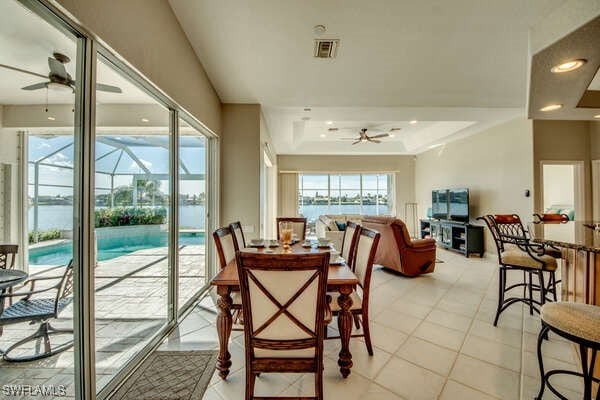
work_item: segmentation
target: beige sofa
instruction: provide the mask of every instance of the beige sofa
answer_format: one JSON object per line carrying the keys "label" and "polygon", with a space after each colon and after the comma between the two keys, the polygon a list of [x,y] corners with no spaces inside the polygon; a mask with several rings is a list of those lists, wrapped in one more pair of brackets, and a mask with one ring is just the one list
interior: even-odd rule
{"label": "beige sofa", "polygon": [[357,214],[330,214],[328,215],[322,215],[317,219],[315,228],[318,239],[324,237],[331,241],[335,249],[341,250],[342,240],[343,242],[344,231],[340,231],[335,222],[342,223],[346,223],[349,221],[359,224],[361,223],[362,216]]}

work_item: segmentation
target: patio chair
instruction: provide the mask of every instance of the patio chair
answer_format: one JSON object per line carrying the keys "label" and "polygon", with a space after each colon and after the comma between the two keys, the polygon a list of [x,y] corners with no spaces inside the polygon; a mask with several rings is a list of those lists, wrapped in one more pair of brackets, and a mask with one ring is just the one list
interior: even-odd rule
{"label": "patio chair", "polygon": [[[16,362],[32,361],[55,355],[73,346],[73,339],[52,348],[50,336],[73,334],[73,329],[58,329],[51,326],[49,320],[58,318],[59,313],[72,302],[73,282],[73,260],[66,266],[63,276],[33,278],[23,283],[23,287],[30,286],[28,291],[0,295],[0,302],[5,297],[23,297],[18,301],[6,308],[0,316],[0,326],[24,322],[30,322],[30,324],[40,324],[36,332],[12,345],[2,353],[5,361]],[[13,351],[32,341],[37,341],[34,354],[22,356],[10,356]],[[58,280],[56,284],[44,289],[36,289],[36,284],[41,281],[51,281]],[[38,298],[37,294],[44,293],[51,294],[55,292],[54,296]],[[43,342],[44,350],[39,352],[40,342]]]}
{"label": "patio chair", "polygon": [[[350,310],[353,315],[356,329],[359,329],[362,325],[362,333],[352,335],[352,337],[364,337],[367,350],[369,355],[373,356],[373,349],[370,335],[369,316],[369,303],[370,283],[373,266],[380,238],[380,233],[366,228],[361,227],[359,230],[355,253],[353,269],[359,280],[359,290],[354,289],[350,296],[353,302]],[[335,293],[328,293],[329,298],[331,298],[331,309],[333,315],[338,315],[340,310]],[[328,336],[327,339],[338,338],[340,336]]]}
{"label": "patio chair", "polygon": [[[323,338],[326,319],[329,315],[326,299],[327,276],[329,267],[329,253],[297,254],[264,254],[238,252],[237,261],[245,323],[246,388],[245,393],[245,400],[254,399],[255,378],[262,373],[315,373],[315,395],[308,397],[293,397],[299,399],[308,399],[319,400],[323,399]],[[275,397],[255,397],[263,399]]]}
{"label": "patio chair", "polygon": [[237,242],[239,248],[244,248],[246,247],[246,243],[240,220],[235,222],[231,223],[229,226],[232,231],[233,231],[236,238]]}
{"label": "patio chair", "polygon": [[[15,264],[16,256],[18,252],[18,245],[0,245],[0,269],[13,269]],[[12,287],[7,289],[9,294],[12,293]],[[12,298],[9,298],[9,304],[12,304]],[[0,334],[2,333],[2,329],[0,327]]]}
{"label": "patio chair", "polygon": [[14,268],[17,252],[18,254],[18,245],[0,245],[0,269],[10,269]]}
{"label": "patio chair", "polygon": [[280,240],[280,226],[282,222],[288,222],[292,223],[292,234],[296,236],[298,240],[302,241],[305,240],[306,234],[307,218],[299,217],[276,217],[277,229],[277,239]]}

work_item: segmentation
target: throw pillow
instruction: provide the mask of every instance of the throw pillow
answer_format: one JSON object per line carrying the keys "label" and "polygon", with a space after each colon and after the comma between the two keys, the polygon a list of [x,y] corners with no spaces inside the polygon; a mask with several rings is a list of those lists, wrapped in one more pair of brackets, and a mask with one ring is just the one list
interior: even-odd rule
{"label": "throw pillow", "polygon": [[346,223],[345,222],[335,221],[335,225],[336,224],[339,231],[345,231],[346,227]]}

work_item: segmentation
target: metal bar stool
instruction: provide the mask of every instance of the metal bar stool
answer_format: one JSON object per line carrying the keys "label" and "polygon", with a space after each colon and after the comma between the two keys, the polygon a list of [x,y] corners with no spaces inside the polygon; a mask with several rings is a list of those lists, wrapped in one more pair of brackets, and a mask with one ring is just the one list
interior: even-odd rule
{"label": "metal bar stool", "polygon": [[[540,314],[542,325],[538,338],[537,352],[541,378],[541,385],[537,400],[541,400],[546,386],[560,399],[568,400],[554,388],[550,382],[550,377],[557,374],[564,374],[582,377],[584,382],[583,400],[588,400],[592,397],[592,382],[600,383],[600,380],[593,376],[596,354],[600,347],[600,306],[567,302],[555,302],[542,305]],[[558,369],[544,372],[542,353],[542,344],[547,335],[549,330],[579,345],[582,369],[583,373]],[[596,396],[596,400],[600,400],[600,388]],[[588,359],[588,351],[592,353]]]}

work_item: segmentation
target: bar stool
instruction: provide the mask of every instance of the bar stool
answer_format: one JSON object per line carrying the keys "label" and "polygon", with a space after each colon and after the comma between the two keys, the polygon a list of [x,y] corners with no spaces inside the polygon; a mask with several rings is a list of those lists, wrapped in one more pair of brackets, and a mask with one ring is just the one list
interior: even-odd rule
{"label": "bar stool", "polygon": [[[546,385],[556,395],[562,399],[567,399],[551,385],[549,378],[556,374],[564,374],[582,377],[584,381],[584,392],[583,399],[587,400],[591,399],[593,381],[600,384],[600,380],[593,376],[594,365],[596,360],[596,354],[600,347],[600,306],[567,302],[544,303],[540,312],[542,327],[538,337],[537,352],[541,378],[541,384],[540,391],[536,399],[541,400]],[[544,372],[542,353],[542,342],[547,336],[549,330],[579,345],[582,369],[583,373],[559,369]],[[596,400],[600,399],[600,388],[596,396]],[[588,350],[592,352],[588,361]]]}

